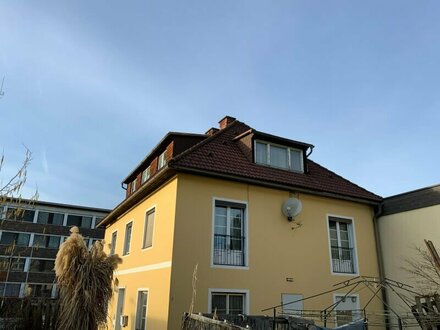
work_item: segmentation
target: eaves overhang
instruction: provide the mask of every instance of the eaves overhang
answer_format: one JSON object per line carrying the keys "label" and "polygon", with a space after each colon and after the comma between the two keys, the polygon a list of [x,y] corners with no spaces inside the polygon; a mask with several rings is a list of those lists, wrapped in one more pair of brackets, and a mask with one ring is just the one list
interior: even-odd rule
{"label": "eaves overhang", "polygon": [[177,132],[168,132],[150,152],[137,166],[135,166],[133,170],[123,179],[122,184],[131,182],[133,178],[134,175],[138,173],[139,168],[147,164],[152,158],[160,149],[164,147],[167,142],[171,142],[173,136],[180,136],[201,137],[205,137],[208,135],[204,134],[189,133]]}
{"label": "eaves overhang", "polygon": [[129,197],[116,206],[96,227],[103,227],[105,228],[112,223],[138,203],[161,186],[176,174],[175,170],[167,166],[163,169],[157,174],[149,181],[141,186],[138,190]]}
{"label": "eaves overhang", "polygon": [[198,169],[176,165],[177,164],[169,164],[169,166],[180,172],[217,178],[260,186],[277,189],[288,191],[292,191],[310,194],[325,197],[334,198],[342,200],[351,201],[374,206],[379,206],[381,202],[381,199],[373,199],[361,198],[353,196],[312,189],[299,186],[282,184],[274,182],[249,178],[241,176]]}

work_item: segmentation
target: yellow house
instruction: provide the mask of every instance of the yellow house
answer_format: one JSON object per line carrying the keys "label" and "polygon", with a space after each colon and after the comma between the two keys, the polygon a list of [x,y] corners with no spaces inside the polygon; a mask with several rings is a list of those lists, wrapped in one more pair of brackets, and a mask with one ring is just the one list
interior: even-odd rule
{"label": "yellow house", "polygon": [[[375,235],[374,212],[381,198],[317,164],[309,158],[313,145],[260,132],[228,115],[221,120],[219,129],[212,128],[205,134],[168,133],[138,166],[122,182],[127,191],[126,198],[99,224],[106,229],[105,239],[110,245],[110,253],[119,253],[124,261],[115,275],[119,283],[109,310],[114,329],[121,329],[121,315],[127,329],[179,329],[183,313],[191,309],[195,312],[226,314],[271,314],[262,309],[307,297],[331,289],[334,284],[361,275],[379,277]],[[345,295],[348,290],[342,289],[329,295],[297,302],[290,308],[298,310],[323,310]],[[372,297],[368,290],[352,291],[344,303],[344,309],[360,309]],[[374,301],[368,306],[373,310],[383,310],[381,301]],[[197,264],[196,281],[193,289],[193,275]]]}
{"label": "yellow house", "polygon": [[[382,211],[378,220],[382,254],[384,276],[394,280],[411,286],[411,290],[417,292],[421,295],[432,293],[437,288],[433,281],[429,281],[416,277],[402,268],[411,268],[407,261],[412,259],[421,262],[422,258],[415,248],[426,248],[424,240],[431,240],[436,247],[440,247],[440,184],[384,198],[382,206]],[[390,288],[387,292],[387,301],[392,308],[400,314],[407,313],[411,314],[410,307]]]}

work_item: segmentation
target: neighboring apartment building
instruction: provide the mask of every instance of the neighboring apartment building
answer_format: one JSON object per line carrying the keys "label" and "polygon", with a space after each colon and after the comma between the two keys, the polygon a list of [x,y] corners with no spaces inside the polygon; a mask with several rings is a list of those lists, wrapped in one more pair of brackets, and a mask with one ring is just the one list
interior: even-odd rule
{"label": "neighboring apartment building", "polygon": [[[361,275],[379,277],[373,217],[381,198],[310,160],[313,145],[260,132],[229,116],[220,120],[220,129],[212,128],[205,134],[168,133],[137,167],[122,181],[127,190],[126,198],[98,225],[106,229],[105,240],[111,243],[110,253],[122,255],[123,261],[116,273],[119,285],[110,308],[110,315],[115,329],[121,329],[119,321],[121,315],[128,316],[127,329],[178,329],[184,312],[190,310],[193,294],[193,271],[198,264],[193,312],[208,312],[262,315],[262,309],[329,290],[336,283]],[[344,295],[345,291],[341,291],[297,304],[296,309],[323,310]],[[348,309],[357,309],[365,305],[372,295],[367,289],[350,295],[343,305]],[[302,202],[302,211],[290,222],[282,212],[283,202],[293,197]],[[381,301],[373,301],[368,308],[372,310],[384,311]]]}
{"label": "neighboring apartment building", "polygon": [[[420,258],[414,247],[419,247],[426,249],[424,239],[431,240],[438,249],[440,246],[440,185],[436,185],[388,197],[383,199],[383,209],[378,222],[379,223],[381,247],[383,259],[384,276],[390,279],[398,281],[415,287],[415,292],[421,292],[418,285],[415,280],[403,267],[408,266],[406,260],[412,258]],[[387,294],[388,300],[392,308],[400,313],[410,312],[409,307],[393,292],[389,291]]]}
{"label": "neighboring apartment building", "polygon": [[73,226],[78,226],[89,247],[97,240],[104,239],[104,230],[94,228],[98,222],[109,213],[109,210],[96,208],[39,201],[21,200],[19,204],[8,202],[0,206],[0,297],[16,297],[21,298],[27,295],[38,298],[56,298],[57,292],[55,281],[54,263],[59,247],[70,234],[69,230]]}

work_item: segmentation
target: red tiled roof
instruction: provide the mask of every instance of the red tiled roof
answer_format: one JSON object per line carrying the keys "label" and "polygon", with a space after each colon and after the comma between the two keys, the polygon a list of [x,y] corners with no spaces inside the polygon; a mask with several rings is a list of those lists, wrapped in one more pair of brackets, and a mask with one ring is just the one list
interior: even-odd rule
{"label": "red tiled roof", "polygon": [[257,164],[253,163],[245,153],[236,138],[236,137],[252,128],[239,121],[235,121],[230,125],[175,157],[169,163],[169,168],[182,169],[189,171],[201,172],[214,175],[224,175],[240,180],[250,180],[264,184],[280,185],[299,190],[336,195],[341,197],[358,199],[368,202],[380,202],[382,198],[347,180],[307,158],[307,173],[298,173]]}

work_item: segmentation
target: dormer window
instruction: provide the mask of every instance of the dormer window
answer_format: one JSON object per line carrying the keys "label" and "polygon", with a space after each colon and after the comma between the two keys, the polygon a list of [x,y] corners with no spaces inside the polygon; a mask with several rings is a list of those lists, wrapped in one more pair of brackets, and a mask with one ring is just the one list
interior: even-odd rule
{"label": "dormer window", "polygon": [[165,151],[159,156],[158,163],[158,170],[165,166],[166,164],[166,151]]}
{"label": "dormer window", "polygon": [[131,186],[131,193],[133,193],[136,189],[136,179],[132,181]]}
{"label": "dormer window", "polygon": [[293,148],[260,141],[255,141],[255,161],[257,164],[261,164],[279,168],[287,169],[293,171],[299,172],[303,172],[303,151],[300,149]]}
{"label": "dormer window", "polygon": [[150,168],[151,170],[151,166],[147,166],[149,167],[143,171],[142,176],[142,181],[141,179],[142,184],[146,182],[150,177],[151,173]]}

